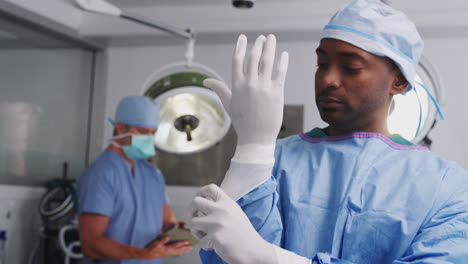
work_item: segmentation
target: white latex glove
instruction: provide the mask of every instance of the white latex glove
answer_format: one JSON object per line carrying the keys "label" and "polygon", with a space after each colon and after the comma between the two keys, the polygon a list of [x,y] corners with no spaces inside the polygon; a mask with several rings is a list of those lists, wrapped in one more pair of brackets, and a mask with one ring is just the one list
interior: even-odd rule
{"label": "white latex glove", "polygon": [[189,224],[193,234],[197,236],[200,240],[199,244],[203,249],[208,250],[212,249],[225,261],[230,264],[290,264],[294,263],[299,264],[311,264],[310,260],[278,247],[266,241],[258,234],[241,208],[225,193],[218,186],[211,184],[201,188],[192,202],[191,209],[191,218]]}
{"label": "white latex glove", "polygon": [[271,34],[266,38],[262,35],[257,38],[247,60],[246,57],[247,39],[245,35],[240,35],[238,39],[237,44],[233,58],[232,69],[232,89],[222,82],[214,79],[206,79],[203,83],[203,85],[213,90],[217,93],[232,121],[238,137],[238,146],[253,144],[267,146],[274,149],[275,142],[280,129],[283,117],[284,97],[284,86],[288,65],[288,52],[283,52],[279,61],[276,67],[276,73],[273,80],[272,76],[276,47],[276,37]]}
{"label": "white latex glove", "polygon": [[222,82],[214,79],[206,79],[203,84],[217,93],[231,119],[238,138],[236,151],[221,186],[233,199],[237,200],[266,181],[270,177],[274,161],[275,142],[280,129],[283,117],[284,97],[284,85],[289,61],[288,52],[283,52],[279,61],[276,66],[274,77],[273,72],[276,47],[276,37],[271,34],[266,38],[262,35],[257,38],[246,60],[247,39],[245,35],[239,36],[233,57],[232,68],[232,89]]}

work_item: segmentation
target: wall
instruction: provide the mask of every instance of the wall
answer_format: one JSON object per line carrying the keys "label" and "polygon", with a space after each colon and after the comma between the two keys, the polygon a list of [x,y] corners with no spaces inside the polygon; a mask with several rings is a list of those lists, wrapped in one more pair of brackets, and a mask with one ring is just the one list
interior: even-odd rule
{"label": "wall", "polygon": [[[59,24],[61,28],[66,28],[71,31],[78,30],[81,23],[81,16],[82,12],[74,6],[72,1],[64,0],[44,0],[40,1],[30,0],[2,0],[0,4],[0,9],[13,14],[26,17],[27,19],[42,18],[42,21],[48,20],[47,27],[53,27]],[[35,22],[40,23],[36,20]]]}
{"label": "wall", "polygon": [[76,179],[85,167],[87,144],[88,119],[91,79],[92,52],[78,49],[9,49],[0,51],[0,78],[2,82],[0,86],[1,95],[0,104],[0,184],[42,184],[49,179],[62,177],[63,162],[68,162],[69,176]]}
{"label": "wall", "polygon": [[[446,100],[442,107],[447,120],[439,122],[431,134],[434,142],[433,147],[434,152],[448,159],[453,160],[468,169],[468,159],[463,155],[468,147],[468,142],[461,140],[468,129],[468,125],[465,114],[464,101],[468,94],[465,77],[466,73],[465,63],[468,59],[465,48],[468,44],[468,37],[461,38],[451,37],[439,38],[433,37],[425,40],[426,48],[424,54],[434,65],[439,74],[445,88]],[[109,49],[108,54],[106,116],[113,116],[117,102],[123,96],[142,93],[144,84],[151,74],[164,65],[183,58],[183,46],[172,46],[152,47],[148,46],[132,47],[117,47]],[[314,77],[316,61],[315,52],[318,42],[311,40],[301,40],[291,41],[279,38],[278,51],[287,50],[290,54],[290,63],[285,91],[285,104],[305,104],[305,115],[304,126],[305,130],[324,125],[319,116],[314,101]],[[230,73],[231,57],[234,47],[235,39],[232,39],[231,43],[214,45],[196,45],[195,60],[214,69],[230,84]],[[104,136],[111,136],[111,125],[103,125]]]}
{"label": "wall", "polygon": [[445,101],[442,108],[446,117],[446,121],[440,121],[435,128],[432,134],[432,138],[434,141],[433,151],[445,158],[455,161],[461,165],[468,170],[468,158],[466,155],[468,147],[468,142],[465,140],[468,129],[468,121],[466,105],[466,99],[468,96],[468,85],[466,81],[466,77],[468,72],[466,65],[468,58],[468,53],[466,53],[466,48],[468,44],[468,38],[451,38],[449,39],[432,39],[426,42],[426,55],[432,62],[435,65],[445,89]]}
{"label": "wall", "polygon": [[7,230],[6,257],[6,263],[13,264],[27,263],[30,253],[39,239],[40,220],[38,210],[39,201],[45,190],[41,187],[29,187],[5,185],[0,185],[0,230]]}

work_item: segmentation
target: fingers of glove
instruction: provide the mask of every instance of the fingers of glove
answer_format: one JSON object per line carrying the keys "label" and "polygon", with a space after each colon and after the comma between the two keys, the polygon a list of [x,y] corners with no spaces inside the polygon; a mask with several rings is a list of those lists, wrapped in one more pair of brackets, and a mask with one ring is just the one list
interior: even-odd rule
{"label": "fingers of glove", "polygon": [[[199,217],[206,216],[206,214],[201,212],[192,205],[192,203],[190,203],[190,205],[188,207],[189,214],[188,217],[190,220],[195,217]],[[191,222],[187,223],[186,227],[190,228],[190,223]]]}
{"label": "fingers of glove", "polygon": [[233,63],[232,67],[233,73],[233,80],[237,80],[244,77],[244,64],[247,45],[247,38],[245,35],[241,34],[238,38],[233,58]]}
{"label": "fingers of glove", "polygon": [[280,59],[277,65],[276,74],[276,80],[275,80],[282,90],[284,87],[285,81],[288,67],[289,61],[289,57],[288,52],[282,52]]}
{"label": "fingers of glove", "polygon": [[256,40],[254,45],[251,50],[249,55],[247,71],[247,78],[250,80],[254,80],[258,79],[258,72],[260,59],[263,51],[263,47],[266,39],[264,35],[260,35]]}
{"label": "fingers of glove", "polygon": [[262,56],[261,55],[260,68],[259,77],[271,80],[272,73],[273,69],[275,55],[276,49],[276,38],[273,34],[269,34],[264,45]]}
{"label": "fingers of glove", "polygon": [[203,239],[206,235],[207,234],[203,232],[198,230],[192,229],[190,229],[192,235],[199,240]]}
{"label": "fingers of glove", "polygon": [[204,238],[204,236],[212,234],[214,231],[219,229],[222,224],[219,219],[214,218],[209,216],[205,216],[201,217],[194,217],[190,219],[189,223],[189,227],[192,233],[200,232],[197,234],[202,234]]}
{"label": "fingers of glove", "polygon": [[195,237],[199,240],[206,236],[206,233],[202,231],[195,229],[193,222],[194,219],[197,219],[206,215],[199,214],[198,216],[197,213],[198,212],[199,213],[199,211],[196,212],[195,211],[196,216],[192,216],[187,224],[187,226],[190,230],[193,236]]}
{"label": "fingers of glove", "polygon": [[218,209],[216,203],[206,198],[201,197],[197,196],[192,200],[191,207],[192,217],[197,217],[198,212],[199,212],[205,215],[209,215],[214,211]]}
{"label": "fingers of glove", "polygon": [[201,248],[205,250],[210,250],[214,249],[213,241],[211,236],[206,236],[198,242],[200,247]]}
{"label": "fingers of glove", "polygon": [[210,78],[203,80],[203,85],[208,88],[212,90],[217,94],[221,101],[227,112],[231,101],[232,93],[231,89],[223,82],[215,79]]}
{"label": "fingers of glove", "polygon": [[215,202],[219,201],[222,196],[224,193],[224,191],[216,185],[214,184],[209,184],[199,189],[199,190],[196,195],[197,196],[198,196],[210,199]]}

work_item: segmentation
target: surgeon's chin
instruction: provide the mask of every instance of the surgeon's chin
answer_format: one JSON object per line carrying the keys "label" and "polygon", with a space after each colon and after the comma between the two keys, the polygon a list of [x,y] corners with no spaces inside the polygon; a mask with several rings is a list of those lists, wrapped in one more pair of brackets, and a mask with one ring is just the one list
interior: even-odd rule
{"label": "surgeon's chin", "polygon": [[319,112],[322,120],[327,123],[331,127],[338,130],[345,131],[352,129],[349,127],[351,123],[343,111],[340,111],[335,108],[319,108]]}

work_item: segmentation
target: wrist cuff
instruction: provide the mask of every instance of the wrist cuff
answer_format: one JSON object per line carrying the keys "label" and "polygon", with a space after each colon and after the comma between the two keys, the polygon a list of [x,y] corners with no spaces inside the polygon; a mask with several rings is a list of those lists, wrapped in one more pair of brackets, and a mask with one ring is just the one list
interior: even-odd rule
{"label": "wrist cuff", "polygon": [[269,164],[274,163],[274,158],[275,144],[270,145],[252,144],[248,144],[244,145],[238,145],[232,160],[239,163]]}
{"label": "wrist cuff", "polygon": [[292,264],[312,264],[312,260],[298,255],[290,251],[281,248],[275,245],[273,245],[274,250],[276,255],[276,264],[281,264],[285,263]]}
{"label": "wrist cuff", "polygon": [[259,164],[239,163],[231,160],[230,166],[222,182],[220,187],[235,201],[236,201],[243,197],[256,188],[267,181],[272,175],[272,170],[274,163],[266,164]]}

